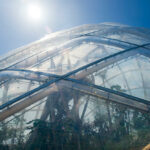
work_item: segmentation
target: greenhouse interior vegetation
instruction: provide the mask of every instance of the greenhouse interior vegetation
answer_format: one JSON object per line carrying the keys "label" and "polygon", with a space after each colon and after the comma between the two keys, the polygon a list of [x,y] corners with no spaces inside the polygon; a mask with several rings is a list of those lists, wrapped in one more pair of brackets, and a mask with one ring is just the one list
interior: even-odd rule
{"label": "greenhouse interior vegetation", "polygon": [[0,150],[94,150],[140,150],[150,142],[150,48],[150,30],[139,27],[132,27],[125,25],[113,23],[100,23],[102,24],[84,25],[70,29],[46,35],[45,37],[26,46],[11,51],[0,57]]}

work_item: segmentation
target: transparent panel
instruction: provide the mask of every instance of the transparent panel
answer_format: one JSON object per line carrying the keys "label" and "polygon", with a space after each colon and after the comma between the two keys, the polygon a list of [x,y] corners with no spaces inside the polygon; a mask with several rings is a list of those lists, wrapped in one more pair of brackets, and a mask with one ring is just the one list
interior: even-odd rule
{"label": "transparent panel", "polygon": [[[113,144],[113,148],[117,150],[129,150],[134,149],[141,150],[145,145],[149,143],[150,123],[149,111],[150,97],[150,60],[149,45],[142,47],[141,45],[150,43],[150,29],[130,27],[125,25],[110,23],[103,23],[95,25],[85,25],[48,35],[38,41],[10,52],[0,58],[0,106],[6,104],[4,108],[0,108],[0,149],[33,149],[45,150],[49,149],[62,150],[98,150],[102,149],[111,150]],[[7,104],[11,100],[13,100],[19,97],[20,101],[11,105]],[[72,71],[76,71],[70,76],[58,76],[59,75],[64,75]],[[31,90],[40,87],[36,92],[31,94]],[[20,99],[19,96],[25,96]]]}

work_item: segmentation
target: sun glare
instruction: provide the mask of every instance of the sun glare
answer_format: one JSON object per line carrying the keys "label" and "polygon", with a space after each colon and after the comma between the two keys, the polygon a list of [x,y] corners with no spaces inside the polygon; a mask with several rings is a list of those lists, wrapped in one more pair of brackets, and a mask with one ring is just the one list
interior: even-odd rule
{"label": "sun glare", "polygon": [[28,15],[30,18],[30,19],[38,21],[42,19],[42,9],[39,5],[35,4],[30,4],[28,7]]}

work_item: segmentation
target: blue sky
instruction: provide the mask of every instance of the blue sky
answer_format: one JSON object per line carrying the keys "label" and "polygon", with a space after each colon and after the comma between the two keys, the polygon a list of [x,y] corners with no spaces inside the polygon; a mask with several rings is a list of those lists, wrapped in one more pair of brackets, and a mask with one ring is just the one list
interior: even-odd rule
{"label": "blue sky", "polygon": [[[150,0],[0,0],[0,55],[2,55],[13,49],[17,48],[30,43],[41,38],[49,32],[53,32],[65,29],[84,24],[92,24],[106,22],[115,22],[128,25],[135,26],[150,28]],[[43,19],[38,21],[33,21],[28,18],[27,11],[27,7],[31,2],[38,3],[41,7],[43,11]]]}

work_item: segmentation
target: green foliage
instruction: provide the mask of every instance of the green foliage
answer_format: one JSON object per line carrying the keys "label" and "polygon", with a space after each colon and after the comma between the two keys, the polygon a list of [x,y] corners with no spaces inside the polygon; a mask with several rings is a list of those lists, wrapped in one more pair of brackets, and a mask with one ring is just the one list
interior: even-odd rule
{"label": "green foliage", "polygon": [[[22,149],[23,150],[24,148],[24,135],[23,130],[18,127],[17,126],[20,121],[20,120],[21,119],[17,118],[15,119],[11,122],[12,123],[8,125],[2,122],[0,124],[0,150],[18,150]],[[11,144],[11,148],[10,146]]]}
{"label": "green foliage", "polygon": [[[150,114],[146,114],[139,112],[135,110],[128,109],[127,107],[112,103],[103,103],[103,108],[101,104],[95,103],[96,107],[94,111],[94,122],[85,122],[79,118],[79,115],[70,115],[71,111],[67,107],[68,101],[65,103],[59,100],[57,104],[55,100],[53,107],[57,113],[53,113],[53,119],[47,119],[46,121],[38,119],[37,120],[33,120],[27,123],[27,131],[29,131],[29,137],[26,141],[22,131],[17,126],[19,122],[19,118],[14,121],[12,125],[6,125],[2,123],[0,125],[0,150],[140,150],[146,145],[150,142]],[[122,92],[126,92],[119,85],[115,85],[110,88]],[[105,113],[101,112],[105,109]],[[70,111],[69,113],[66,111]],[[77,111],[73,111],[74,113]]]}

